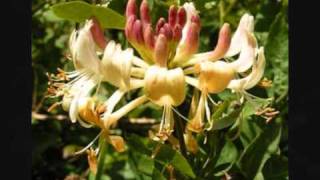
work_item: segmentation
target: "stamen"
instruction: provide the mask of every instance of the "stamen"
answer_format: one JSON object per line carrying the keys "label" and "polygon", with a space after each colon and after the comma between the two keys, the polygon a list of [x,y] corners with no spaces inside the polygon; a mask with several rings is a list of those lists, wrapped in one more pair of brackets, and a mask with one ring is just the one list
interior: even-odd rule
{"label": "stamen", "polygon": [[101,131],[88,145],[81,150],[74,153],[74,155],[78,155],[83,153],[93,145],[95,141],[99,138],[103,131]]}
{"label": "stamen", "polygon": [[61,102],[57,102],[53,104],[48,108],[48,110],[46,111],[50,112],[54,109],[61,104],[63,103]]}
{"label": "stamen", "polygon": [[211,102],[213,104],[216,106],[219,104],[217,103],[211,98],[209,94],[207,96],[208,98]]}
{"label": "stamen", "polygon": [[180,113],[179,113],[178,109],[177,111],[174,107],[171,107],[174,112],[180,117],[184,120],[188,122],[189,122],[189,119],[184,116]]}
{"label": "stamen", "polygon": [[[211,114],[208,103],[207,98],[205,98],[205,108],[207,121],[209,122],[211,118]],[[208,95],[204,95],[207,97],[208,97]]]}

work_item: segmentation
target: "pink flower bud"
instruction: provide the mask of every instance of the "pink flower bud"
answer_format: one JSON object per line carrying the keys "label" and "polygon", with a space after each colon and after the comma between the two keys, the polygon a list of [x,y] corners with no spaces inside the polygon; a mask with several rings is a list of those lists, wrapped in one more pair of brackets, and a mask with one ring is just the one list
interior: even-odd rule
{"label": "pink flower bud", "polygon": [[152,28],[150,24],[148,24],[144,29],[143,36],[145,43],[145,45],[149,48],[153,49],[154,47],[155,42],[154,37],[154,33]]}
{"label": "pink flower bud", "polygon": [[160,27],[159,34],[159,35],[162,34],[162,35],[166,36],[166,31],[164,27],[162,27],[161,29]]}
{"label": "pink flower bud", "polygon": [[136,16],[134,15],[133,15],[129,17],[126,22],[125,30],[125,34],[128,40],[131,41],[133,40],[133,26],[136,20]]}
{"label": "pink flower bud", "polygon": [[168,20],[169,24],[171,27],[172,28],[174,27],[177,21],[177,7],[173,5],[171,6],[170,7],[168,16]]}
{"label": "pink flower bud", "polygon": [[158,36],[155,44],[154,57],[155,60],[158,65],[162,67],[166,67],[167,65],[167,60],[169,51],[168,46],[168,42],[166,36],[162,34],[158,34],[160,35]]}
{"label": "pink flower bud", "polygon": [[133,15],[136,15],[137,8],[136,5],[136,0],[129,0],[126,7],[126,18],[128,18]]}
{"label": "pink flower bud", "polygon": [[200,21],[200,17],[197,15],[192,15],[191,18],[191,22],[196,23],[200,29],[201,24]]}
{"label": "pink flower bud", "polygon": [[145,42],[143,40],[142,25],[141,21],[140,20],[136,20],[134,23],[133,28],[133,33],[135,41],[139,42],[137,43],[141,43]]}
{"label": "pink flower bud", "polygon": [[96,44],[102,49],[104,49],[105,48],[107,43],[104,36],[104,33],[100,24],[98,20],[95,17],[91,18],[91,19],[93,23],[90,29],[92,36]]}
{"label": "pink flower bud", "polygon": [[166,21],[162,16],[158,21],[156,25],[156,34],[159,34],[160,29],[163,27],[166,22]]}
{"label": "pink flower bud", "polygon": [[186,12],[184,8],[182,7],[181,6],[178,10],[177,15],[177,23],[181,25],[183,27],[185,25],[186,21]]}
{"label": "pink flower bud", "polygon": [[173,30],[173,40],[175,41],[179,41],[181,39],[182,35],[182,29],[181,25],[177,24],[176,24]]}
{"label": "pink flower bud", "polygon": [[149,12],[149,8],[148,5],[147,0],[143,0],[140,6],[140,17],[143,25],[144,24],[150,24],[151,20]]}
{"label": "pink flower bud", "polygon": [[171,41],[169,40],[171,40],[173,35],[172,30],[169,24],[167,22],[163,27],[165,30],[165,34],[167,38],[167,40]]}
{"label": "pink flower bud", "polygon": [[225,23],[220,30],[219,35],[218,41],[216,46],[214,50],[210,53],[210,60],[216,60],[222,58],[228,50],[230,46],[231,40],[231,36],[230,25],[227,23]]}
{"label": "pink flower bud", "polygon": [[200,29],[197,23],[192,22],[188,30],[186,40],[186,50],[188,54],[192,54],[196,52],[198,48],[199,44],[199,37]]}

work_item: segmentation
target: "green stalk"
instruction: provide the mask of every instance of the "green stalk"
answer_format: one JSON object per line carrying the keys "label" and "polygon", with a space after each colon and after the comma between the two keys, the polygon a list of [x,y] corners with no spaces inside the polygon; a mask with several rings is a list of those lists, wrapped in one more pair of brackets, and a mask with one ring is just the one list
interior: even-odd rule
{"label": "green stalk", "polygon": [[186,145],[185,143],[183,134],[184,130],[183,123],[180,117],[176,115],[174,115],[175,120],[175,124],[174,128],[177,135],[177,137],[179,141],[181,152],[183,156],[187,159],[188,159],[187,154]]}
{"label": "green stalk", "polygon": [[99,140],[100,141],[99,145],[100,151],[98,159],[98,163],[97,172],[95,178],[95,180],[101,180],[102,175],[103,173],[104,165],[106,154],[107,147],[106,140],[104,136],[101,136]]}

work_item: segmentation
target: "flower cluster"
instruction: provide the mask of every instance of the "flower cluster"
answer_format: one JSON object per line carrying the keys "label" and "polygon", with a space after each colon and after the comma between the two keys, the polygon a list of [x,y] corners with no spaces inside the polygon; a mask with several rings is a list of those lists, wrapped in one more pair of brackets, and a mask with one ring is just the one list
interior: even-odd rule
{"label": "flower cluster", "polygon": [[[99,23],[95,18],[88,19],[82,28],[73,31],[70,37],[69,44],[72,60],[75,68],[74,72],[65,72],[61,71],[55,80],[60,81],[67,79],[71,81],[51,89],[55,96],[63,96],[61,103],[64,109],[68,111],[72,122],[77,121],[86,127],[97,126],[103,130],[109,142],[119,150],[123,149],[121,137],[108,135],[112,125],[116,124],[118,120],[129,112],[145,102],[149,101],[163,108],[163,114],[158,132],[154,139],[164,141],[168,139],[174,130],[174,112],[178,113],[175,108],[185,101],[187,92],[186,88],[189,84],[202,93],[197,101],[196,108],[188,122],[186,130],[186,137],[190,139],[191,132],[199,133],[204,131],[206,122],[210,123],[211,113],[209,107],[209,102],[214,103],[209,94],[216,94],[228,89],[240,94],[245,97],[249,94],[245,91],[257,85],[263,76],[265,66],[264,49],[258,46],[254,33],[254,21],[253,16],[246,14],[242,16],[235,33],[231,34],[230,25],[226,22],[220,29],[218,40],[214,50],[207,52],[198,52],[199,40],[201,26],[199,14],[192,3],[185,3],[182,7],[171,6],[168,12],[168,19],[160,18],[154,26],[152,24],[147,1],[143,0],[138,10],[135,0],[129,0],[126,9],[126,17],[125,36],[133,48],[138,52],[139,56],[135,55],[132,48],[123,49],[115,41],[106,39]],[[118,88],[104,103],[98,100],[93,92],[101,82],[106,82]],[[118,109],[115,108],[125,94],[138,89],[143,89],[143,95],[132,100],[125,105]],[[250,71],[245,77],[239,78],[239,74]],[[230,58],[238,58],[230,62]]]}

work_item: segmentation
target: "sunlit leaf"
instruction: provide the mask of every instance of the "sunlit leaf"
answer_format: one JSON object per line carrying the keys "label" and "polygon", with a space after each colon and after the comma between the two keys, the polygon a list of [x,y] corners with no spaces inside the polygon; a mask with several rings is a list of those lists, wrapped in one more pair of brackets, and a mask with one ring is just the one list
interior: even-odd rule
{"label": "sunlit leaf", "polygon": [[125,18],[121,15],[111,9],[104,7],[89,4],[85,2],[81,1],[73,1],[69,2],[65,2],[53,5],[51,8],[55,15],[63,19],[70,20],[76,22],[83,22],[87,19],[94,16],[98,19],[101,24],[102,28],[115,29],[124,29],[125,23]]}
{"label": "sunlit leaf", "polygon": [[156,160],[161,163],[165,165],[168,164],[170,164],[181,173],[192,178],[195,178],[195,175],[191,167],[188,162],[183,156],[180,152],[174,150],[167,145],[162,145],[158,153],[156,154],[155,159]]}

